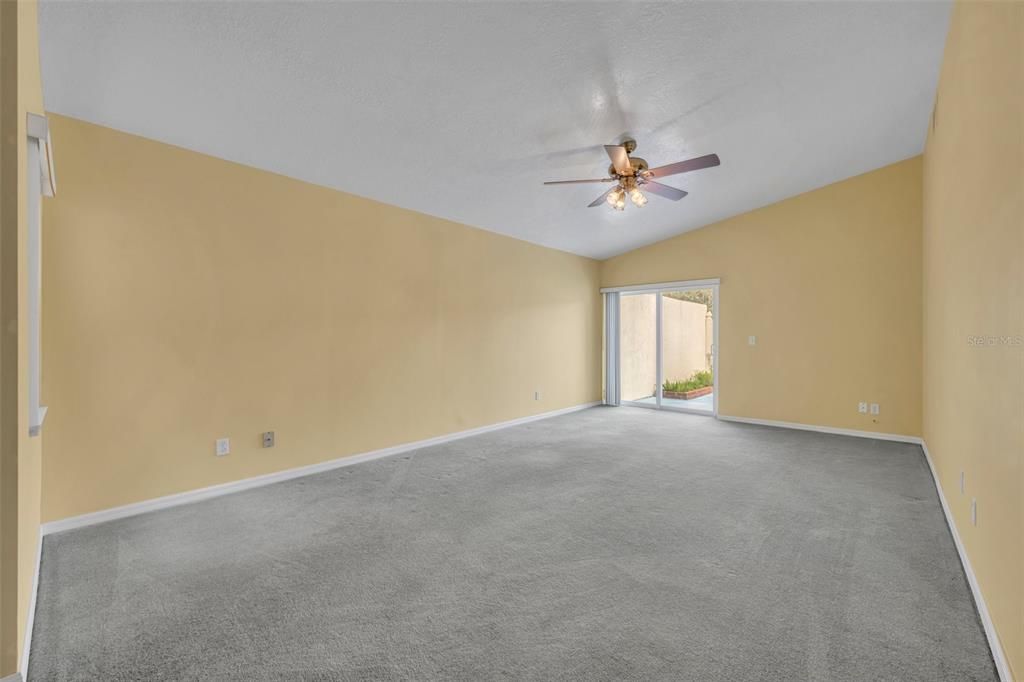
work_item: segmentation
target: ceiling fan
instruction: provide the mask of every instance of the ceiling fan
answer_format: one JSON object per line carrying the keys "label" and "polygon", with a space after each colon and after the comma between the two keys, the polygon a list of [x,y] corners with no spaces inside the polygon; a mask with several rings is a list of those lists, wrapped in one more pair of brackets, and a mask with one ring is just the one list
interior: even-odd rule
{"label": "ceiling fan", "polygon": [[635,206],[642,207],[648,202],[642,190],[676,201],[686,196],[687,192],[655,181],[653,179],[721,165],[719,158],[715,153],[667,165],[651,168],[643,158],[629,156],[638,146],[634,139],[625,139],[621,145],[605,145],[604,148],[612,161],[608,178],[555,181],[547,181],[544,185],[595,183],[602,182],[613,182],[617,184],[587,206],[596,207],[605,202],[616,210],[623,211],[625,207],[625,201],[627,194]]}

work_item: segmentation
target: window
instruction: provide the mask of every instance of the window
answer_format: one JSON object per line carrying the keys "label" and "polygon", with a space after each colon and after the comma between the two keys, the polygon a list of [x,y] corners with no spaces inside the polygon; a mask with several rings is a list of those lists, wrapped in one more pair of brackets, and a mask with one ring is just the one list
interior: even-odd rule
{"label": "window", "polygon": [[41,211],[42,196],[53,196],[55,192],[55,176],[53,171],[52,150],[47,121],[44,116],[29,113],[27,121],[28,138],[26,175],[28,192],[27,203],[27,291],[29,412],[29,436],[39,435],[47,409],[40,405],[41,346],[40,332],[41,300]]}

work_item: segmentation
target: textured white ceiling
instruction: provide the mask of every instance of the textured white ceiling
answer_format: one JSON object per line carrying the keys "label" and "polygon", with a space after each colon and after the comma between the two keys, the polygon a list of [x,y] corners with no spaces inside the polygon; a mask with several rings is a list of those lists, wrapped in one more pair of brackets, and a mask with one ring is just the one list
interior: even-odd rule
{"label": "textured white ceiling", "polygon": [[[652,4],[602,3],[446,3],[47,2],[40,9],[44,95],[48,110],[567,251],[603,258],[921,153],[935,89],[950,9],[949,2],[719,2]],[[655,166],[713,152],[721,156],[722,166],[664,180],[691,193],[678,203],[653,197],[644,209],[585,208],[606,185],[543,187],[543,180],[604,176],[609,163],[600,145],[617,142],[627,132],[640,142],[636,153]]]}

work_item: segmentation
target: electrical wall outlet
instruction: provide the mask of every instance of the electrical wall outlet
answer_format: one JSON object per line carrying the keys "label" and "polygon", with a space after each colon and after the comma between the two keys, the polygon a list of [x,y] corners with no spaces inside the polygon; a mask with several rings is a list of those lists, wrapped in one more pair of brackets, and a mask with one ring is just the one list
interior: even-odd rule
{"label": "electrical wall outlet", "polygon": [[215,451],[217,456],[222,456],[226,455],[230,453],[230,442],[229,438],[222,438],[216,440],[216,449]]}
{"label": "electrical wall outlet", "polygon": [[867,414],[868,410],[868,406],[867,402],[859,402],[858,407],[858,412],[863,414]]}
{"label": "electrical wall outlet", "polygon": [[972,525],[977,526],[977,503],[976,498],[972,498],[971,505],[971,519]]}
{"label": "electrical wall outlet", "polygon": [[275,435],[273,431],[269,431],[262,434],[262,448],[270,448],[274,446],[275,442]]}
{"label": "electrical wall outlet", "polygon": [[757,342],[757,338],[755,335],[752,335],[748,336],[748,345],[753,346],[755,346]]}
{"label": "electrical wall outlet", "polygon": [[870,414],[873,415],[879,415],[880,413],[880,408],[879,404],[875,403],[871,403],[870,406]]}

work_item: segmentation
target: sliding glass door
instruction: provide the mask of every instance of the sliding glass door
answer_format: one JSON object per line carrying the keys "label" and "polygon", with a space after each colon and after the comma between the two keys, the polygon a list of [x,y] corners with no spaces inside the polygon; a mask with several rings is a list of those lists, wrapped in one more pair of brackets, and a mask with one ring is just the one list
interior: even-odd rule
{"label": "sliding glass door", "polygon": [[661,406],[714,414],[714,393],[713,290],[709,288],[661,291],[661,338],[662,370],[660,382],[662,389]]}
{"label": "sliding glass door", "polygon": [[627,402],[634,402],[649,405],[656,405],[658,380],[657,353],[657,294],[648,293],[622,295],[620,299],[620,362],[621,400]]}
{"label": "sliding glass door", "polygon": [[606,402],[713,415],[717,413],[717,350],[718,280],[706,280],[603,290],[606,295],[606,363],[607,371]]}

